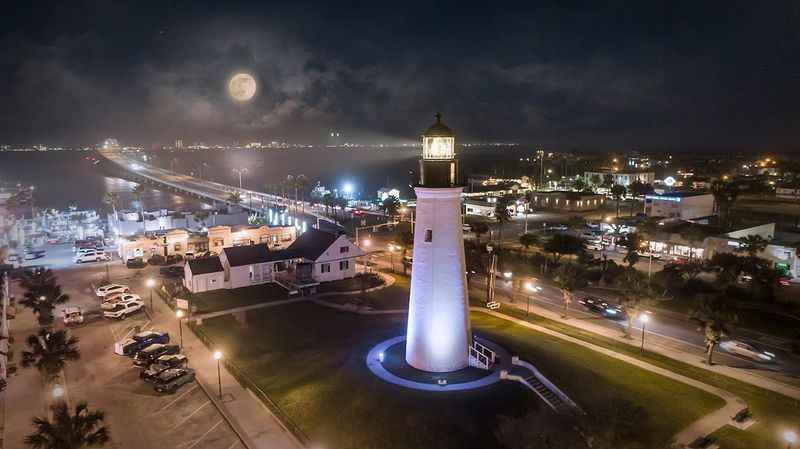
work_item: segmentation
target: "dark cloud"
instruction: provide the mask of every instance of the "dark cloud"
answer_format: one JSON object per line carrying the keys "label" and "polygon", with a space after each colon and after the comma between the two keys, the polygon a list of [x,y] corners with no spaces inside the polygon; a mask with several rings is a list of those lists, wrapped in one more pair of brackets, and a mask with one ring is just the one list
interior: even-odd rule
{"label": "dark cloud", "polygon": [[[0,58],[0,138],[3,142],[88,144],[110,135],[134,143],[169,142],[179,135],[188,141],[274,140],[321,142],[330,129],[341,130],[355,140],[412,140],[434,111],[442,111],[464,140],[508,140],[570,148],[714,148],[758,146],[798,148],[797,104],[800,99],[800,40],[797,30],[800,9],[795,2],[640,2],[538,3],[519,6],[429,2],[416,5],[355,7],[336,4],[172,1],[126,3],[91,2],[45,5],[18,5],[0,22],[0,44],[6,51]],[[243,70],[258,78],[259,94],[247,105],[230,102],[224,89],[229,76]]]}

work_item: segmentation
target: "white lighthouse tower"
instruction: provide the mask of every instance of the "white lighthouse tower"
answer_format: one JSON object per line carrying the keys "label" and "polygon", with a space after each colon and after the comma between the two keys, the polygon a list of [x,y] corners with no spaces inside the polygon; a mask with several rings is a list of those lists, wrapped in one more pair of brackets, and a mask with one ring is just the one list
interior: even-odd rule
{"label": "white lighthouse tower", "polygon": [[423,135],[423,157],[420,161],[420,178],[415,190],[417,198],[411,286],[407,334],[406,362],[417,369],[432,372],[448,372],[458,370],[469,366],[469,350],[471,338],[462,230],[461,203],[462,186],[458,183],[458,167],[454,149],[454,132],[441,122],[441,114],[436,114],[436,121]]}

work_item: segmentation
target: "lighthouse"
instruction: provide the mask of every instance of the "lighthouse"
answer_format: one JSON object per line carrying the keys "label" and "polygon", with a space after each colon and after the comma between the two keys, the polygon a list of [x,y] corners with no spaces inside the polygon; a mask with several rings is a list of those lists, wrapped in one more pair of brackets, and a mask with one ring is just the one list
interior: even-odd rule
{"label": "lighthouse", "polygon": [[414,232],[413,260],[406,342],[406,360],[408,364],[418,369],[430,372],[449,372],[468,367],[471,337],[462,229],[461,198],[463,187],[459,184],[458,163],[455,153],[454,132],[441,121],[441,114],[436,114],[436,122],[422,134],[423,147],[419,183],[414,187],[417,199]]}

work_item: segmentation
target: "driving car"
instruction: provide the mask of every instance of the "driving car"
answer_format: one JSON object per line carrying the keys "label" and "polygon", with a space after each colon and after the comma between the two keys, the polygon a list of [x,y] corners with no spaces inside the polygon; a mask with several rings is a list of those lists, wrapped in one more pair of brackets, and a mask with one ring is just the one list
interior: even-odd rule
{"label": "driving car", "polygon": [[141,301],[141,297],[138,295],[130,293],[121,293],[123,294],[116,295],[116,294],[109,298],[104,300],[101,305],[101,310],[113,310],[117,304],[130,302],[131,301]]}
{"label": "driving car", "polygon": [[595,313],[601,313],[607,308],[607,303],[598,298],[590,296],[587,296],[577,301],[582,305],[589,311]]}
{"label": "driving car", "polygon": [[177,345],[161,344],[157,343],[149,346],[141,350],[134,355],[133,362],[135,366],[142,367],[146,367],[153,363],[161,356],[171,354],[178,354],[181,348]]}
{"label": "driving car", "polygon": [[114,352],[120,355],[132,356],[137,352],[153,344],[165,344],[170,342],[170,337],[167,332],[151,330],[149,331],[145,331],[135,334],[131,337],[115,343],[115,347]]}
{"label": "driving car", "polygon": [[103,251],[93,250],[80,254],[77,254],[73,259],[74,263],[81,263],[94,262],[105,261],[110,260],[110,256]]}
{"label": "driving car", "polygon": [[727,340],[719,344],[721,348],[730,353],[742,356],[758,362],[774,362],[776,358],[774,353],[759,349],[752,345],[738,340]]}
{"label": "driving car", "polygon": [[129,315],[134,313],[140,310],[144,307],[144,303],[140,300],[134,300],[124,303],[119,303],[115,305],[113,309],[104,311],[103,316],[107,318],[124,319]]}
{"label": "driving car", "polygon": [[110,294],[119,292],[126,293],[130,291],[130,289],[127,285],[117,284],[108,284],[99,287],[95,290],[96,296],[103,298]]}
{"label": "driving car", "polygon": [[153,382],[157,376],[168,369],[175,368],[185,368],[188,364],[188,357],[182,354],[169,354],[167,355],[163,355],[159,357],[146,369],[140,372],[140,378],[147,382]]}
{"label": "driving car", "polygon": [[173,368],[161,372],[154,380],[154,388],[156,392],[165,393],[173,393],[183,385],[192,382],[195,378],[195,374],[194,370],[187,368]]}

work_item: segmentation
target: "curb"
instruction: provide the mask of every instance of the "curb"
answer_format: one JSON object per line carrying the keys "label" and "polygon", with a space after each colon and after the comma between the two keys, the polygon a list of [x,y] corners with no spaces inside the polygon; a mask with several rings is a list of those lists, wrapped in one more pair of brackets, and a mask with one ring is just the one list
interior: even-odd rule
{"label": "curb", "polygon": [[[257,447],[244,432],[239,425],[237,421],[232,418],[224,406],[215,395],[211,394],[203,382],[196,378],[196,383],[198,384],[205,394],[222,416],[237,436],[242,445],[249,449],[257,449]],[[282,421],[280,426],[283,426]]]}

